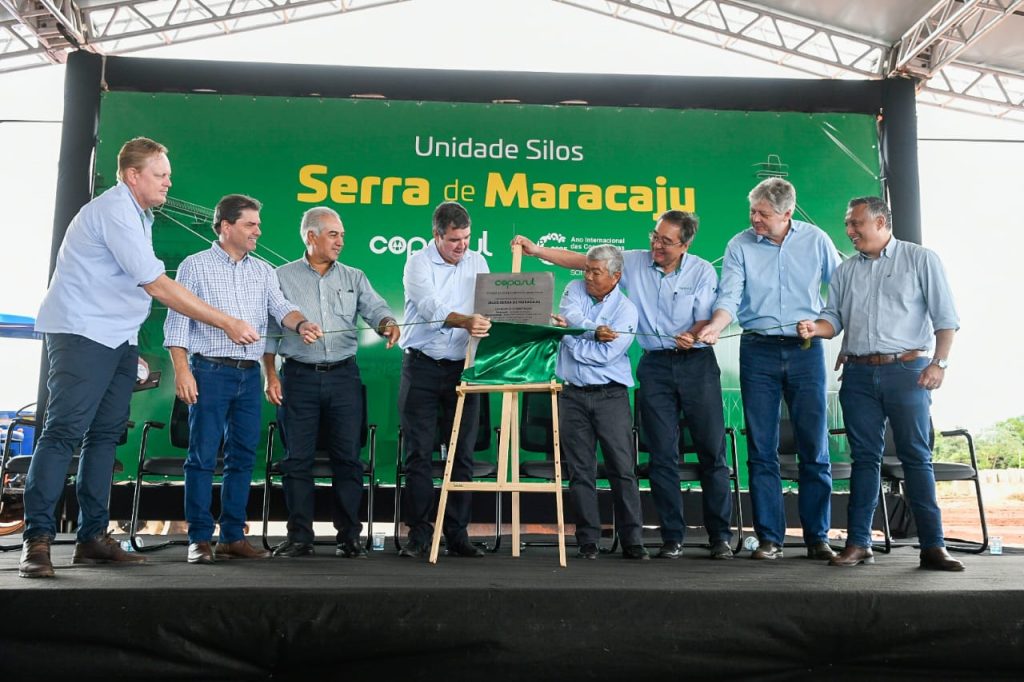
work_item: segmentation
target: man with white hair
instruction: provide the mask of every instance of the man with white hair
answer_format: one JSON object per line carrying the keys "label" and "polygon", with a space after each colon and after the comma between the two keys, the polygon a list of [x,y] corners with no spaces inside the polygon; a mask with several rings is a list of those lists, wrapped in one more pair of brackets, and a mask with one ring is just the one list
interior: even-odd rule
{"label": "man with white hair", "polygon": [[826,376],[823,345],[814,338],[807,349],[795,330],[797,321],[817,318],[824,304],[821,292],[829,283],[840,258],[828,234],[812,224],[793,219],[797,194],[791,182],[773,176],[762,181],[749,194],[751,227],[737,234],[728,244],[723,261],[719,291],[710,323],[698,333],[698,340],[713,345],[723,329],[735,319],[745,331],[740,343],[740,380],[747,434],[749,479],[754,528],[760,544],[750,558],[767,561],[782,557],[786,526],[778,453],[781,401],[786,399],[799,453],[799,515],[809,558],[828,560],[835,555],[828,543],[832,482],[827,439]]}
{"label": "man with white hair", "polygon": [[[306,319],[331,332],[315,345],[305,345],[297,335],[280,335],[280,328],[271,320],[269,337],[263,358],[267,399],[279,406],[286,456],[282,463],[284,492],[289,514],[287,539],[274,549],[274,556],[297,557],[314,555],[314,481],[312,470],[319,432],[327,435],[326,446],[332,469],[332,515],[337,533],[335,555],[350,558],[366,558],[366,551],[359,541],[362,525],[359,511],[363,494],[363,467],[360,457],[360,436],[364,406],[356,354],[358,345],[357,318],[361,318],[387,340],[388,350],[397,342],[401,332],[387,303],[374,290],[363,271],[339,262],[346,231],[339,216],[331,207],[314,207],[305,212],[300,223],[300,236],[305,246],[304,256],[277,269],[278,280],[285,297],[299,307]],[[279,378],[275,365],[275,355],[281,355],[283,363]]]}
{"label": "man with white hair", "polygon": [[621,249],[605,244],[588,249],[583,280],[572,281],[564,291],[555,324],[587,329],[587,333],[562,338],[555,373],[565,382],[559,398],[559,429],[569,475],[569,493],[577,515],[576,532],[579,558],[596,560],[601,527],[596,488],[597,464],[596,446],[600,443],[614,499],[615,523],[626,560],[648,560],[649,556],[642,542],[642,513],[634,459],[628,390],[633,384],[630,360],[627,354],[637,328],[638,314],[636,308],[617,286],[622,276],[623,258]]}

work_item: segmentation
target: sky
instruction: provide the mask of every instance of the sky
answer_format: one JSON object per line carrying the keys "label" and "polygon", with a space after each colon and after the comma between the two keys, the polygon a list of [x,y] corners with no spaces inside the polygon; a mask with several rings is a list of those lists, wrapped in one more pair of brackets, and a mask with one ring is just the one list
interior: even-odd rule
{"label": "sky", "polygon": [[[452,69],[790,78],[808,77],[789,69],[545,0],[416,0],[406,3],[135,53],[140,57]],[[944,386],[934,394],[933,415],[937,428],[967,427],[975,431],[1005,418],[1024,415],[1024,404],[1016,384],[1024,374],[1024,353],[1012,347],[1020,330],[1018,293],[1024,283],[1019,255],[1024,252],[1024,218],[1018,203],[1024,181],[1020,160],[1024,155],[1024,125],[923,106],[918,109],[919,149],[924,244],[940,254],[949,275],[961,319]],[[46,289],[63,103],[63,66],[53,66],[0,75],[0,188],[0,233],[6,246],[0,254],[0,312],[35,316]],[[35,400],[41,342],[0,339],[0,410],[15,410]],[[956,142],[953,138],[1017,140],[1013,142]]]}

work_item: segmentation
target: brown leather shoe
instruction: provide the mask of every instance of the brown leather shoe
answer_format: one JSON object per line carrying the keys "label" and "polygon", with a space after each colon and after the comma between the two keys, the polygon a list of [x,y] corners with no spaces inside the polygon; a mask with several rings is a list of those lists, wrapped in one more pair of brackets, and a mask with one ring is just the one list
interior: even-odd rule
{"label": "brown leather shoe", "polygon": [[54,577],[54,571],[51,560],[50,553],[51,538],[46,536],[32,538],[23,542],[23,548],[19,568],[19,576],[25,578],[45,578]]}
{"label": "brown leather shoe", "polygon": [[832,566],[851,567],[862,563],[866,565],[874,564],[873,550],[869,547],[862,547],[854,545],[847,545],[841,552],[830,559],[828,565]]}
{"label": "brown leather shoe", "polygon": [[137,565],[145,562],[145,558],[138,554],[125,552],[117,541],[113,539],[109,532],[84,542],[76,542],[72,562],[74,564],[106,564],[110,563],[120,565]]}
{"label": "brown leather shoe", "polygon": [[761,541],[757,549],[751,553],[751,559],[758,560],[774,560],[783,558],[783,547],[770,541]]}
{"label": "brown leather shoe", "polygon": [[217,560],[226,559],[269,559],[271,556],[271,552],[264,550],[259,550],[251,545],[244,538],[231,543],[217,543],[215,550],[215,556]]}
{"label": "brown leather shoe", "polygon": [[809,545],[807,548],[807,555],[809,559],[826,561],[830,560],[836,556],[837,554],[827,542],[819,542]]}
{"label": "brown leather shoe", "polygon": [[932,547],[920,551],[920,567],[924,569],[934,570],[959,572],[965,569],[964,564],[960,561],[951,557],[944,547]]}
{"label": "brown leather shoe", "polygon": [[188,547],[187,562],[193,564],[215,564],[214,552],[209,542],[202,542],[190,543]]}

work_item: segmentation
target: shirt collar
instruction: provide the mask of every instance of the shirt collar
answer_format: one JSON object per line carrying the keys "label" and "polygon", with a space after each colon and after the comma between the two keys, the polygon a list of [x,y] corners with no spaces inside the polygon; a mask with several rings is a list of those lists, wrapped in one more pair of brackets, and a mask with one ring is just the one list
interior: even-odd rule
{"label": "shirt collar", "polygon": [[[215,255],[217,257],[229,264],[233,264],[234,262],[231,257],[221,246],[218,240],[214,240],[211,246],[211,250]],[[241,263],[245,261],[249,258],[249,254],[247,252],[237,263]]]}
{"label": "shirt collar", "polygon": [[[317,275],[318,277],[321,276],[319,272],[316,268],[312,266],[308,259],[308,251],[302,255],[301,261],[307,269]],[[322,276],[326,277],[335,267],[338,263],[338,261],[333,261],[327,269]]]}
{"label": "shirt collar", "polygon": [[649,262],[648,266],[663,277],[670,277],[679,274],[683,268],[683,266],[688,255],[688,252],[684,253],[681,258],[679,264],[675,270],[669,273],[665,272],[662,267],[657,265],[653,260],[653,256],[648,250],[647,255]]}
{"label": "shirt collar", "polygon": [[143,209],[140,205],[129,187],[124,183],[118,180],[117,186],[124,189],[122,191],[127,194],[136,210],[138,214],[153,222],[154,216],[152,209]]}

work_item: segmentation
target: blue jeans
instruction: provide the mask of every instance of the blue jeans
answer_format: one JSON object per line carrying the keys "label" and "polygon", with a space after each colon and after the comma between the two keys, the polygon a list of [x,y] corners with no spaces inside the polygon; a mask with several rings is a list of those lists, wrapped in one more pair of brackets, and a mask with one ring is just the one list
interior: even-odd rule
{"label": "blue jeans", "polygon": [[75,448],[81,443],[82,448],[76,480],[76,490],[79,506],[77,540],[83,542],[105,533],[109,524],[108,507],[117,442],[123,434],[129,415],[129,404],[137,373],[138,349],[126,342],[112,349],[82,336],[71,334],[45,334],[49,366],[47,385],[49,395],[44,426],[31,460],[24,495],[26,529],[23,536],[25,540],[56,534],[56,506],[63,491],[68,468]]}
{"label": "blue jeans", "polygon": [[832,481],[827,439],[826,374],[823,349],[820,339],[813,339],[810,349],[802,350],[800,338],[750,334],[742,337],[740,347],[740,382],[747,432],[749,483],[755,533],[760,540],[780,544],[784,541],[786,525],[778,456],[779,428],[782,398],[787,402],[798,449],[799,483],[799,513],[805,544],[827,541],[830,524]]}
{"label": "blue jeans", "polygon": [[635,469],[634,449],[630,428],[631,420],[627,387],[618,384],[602,387],[576,387],[566,383],[558,399],[560,441],[569,475],[569,493],[577,516],[576,537],[579,545],[596,544],[600,540],[601,524],[596,487],[597,467],[597,444],[600,443],[609,483],[613,493],[616,530],[624,547],[642,544],[642,511]]}
{"label": "blue jeans", "polygon": [[930,446],[931,421],[930,416],[931,392],[917,385],[920,373],[929,363],[927,356],[913,360],[878,366],[845,364],[839,396],[851,452],[852,467],[848,516],[848,545],[871,547],[871,525],[878,499],[880,480],[880,469],[884,447],[885,419],[889,420],[898,456],[903,465],[906,491],[918,530],[921,549],[944,546],[941,513],[937,504]]}
{"label": "blue jeans", "polygon": [[[286,447],[286,456],[281,464],[284,491],[288,510],[288,537],[292,542],[314,543],[315,482],[313,476],[313,465],[317,449],[325,450],[329,456],[332,474],[332,516],[339,543],[358,541],[362,527],[360,508],[363,496],[364,467],[360,458],[360,442],[363,405],[360,373],[353,357],[348,362],[325,372],[319,372],[312,366],[286,360],[281,373],[284,401],[281,410],[282,439]],[[324,434],[323,442],[317,441],[320,433]]]}
{"label": "blue jeans", "polygon": [[642,425],[650,454],[649,477],[653,499],[660,520],[662,542],[682,542],[685,534],[679,467],[679,426],[680,412],[685,417],[699,459],[704,523],[710,542],[731,540],[732,499],[728,467],[725,454],[725,436],[720,371],[713,349],[708,347],[677,353],[645,352],[637,368],[637,378],[642,386],[636,397],[640,402]]}
{"label": "blue jeans", "polygon": [[189,449],[185,464],[185,514],[190,542],[208,542],[213,538],[214,522],[211,512],[213,477],[222,441],[224,463],[221,489],[220,542],[230,543],[244,538],[244,526],[255,455],[261,429],[261,373],[258,365],[247,369],[239,369],[192,356],[190,364],[198,389],[198,401],[189,408]]}

